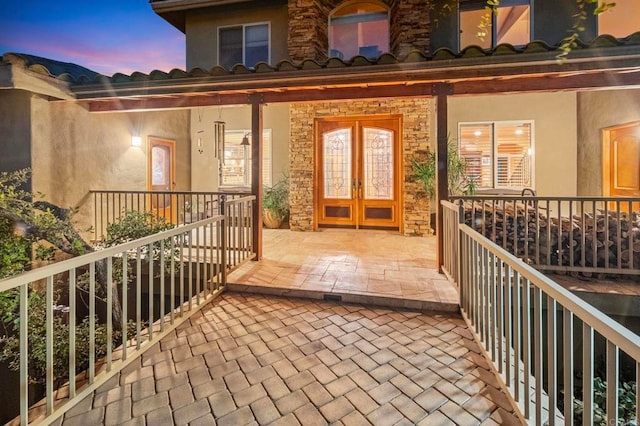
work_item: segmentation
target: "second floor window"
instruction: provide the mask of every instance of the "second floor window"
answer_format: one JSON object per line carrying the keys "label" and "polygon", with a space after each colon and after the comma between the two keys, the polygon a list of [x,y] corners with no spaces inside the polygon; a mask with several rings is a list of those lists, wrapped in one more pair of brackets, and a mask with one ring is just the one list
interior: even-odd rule
{"label": "second floor window", "polygon": [[613,8],[598,15],[598,35],[608,34],[618,38],[624,38],[640,30],[640,23],[638,19],[640,15],[640,2],[637,0],[616,0]]}
{"label": "second floor window", "polygon": [[228,27],[219,28],[219,55],[218,64],[228,68],[240,63],[249,66],[253,66],[260,61],[269,62],[269,24],[266,23],[262,24],[243,25]]}
{"label": "second floor window", "polygon": [[460,154],[467,164],[467,174],[474,178],[479,189],[507,189],[520,190],[526,187],[533,187],[533,121],[518,121],[517,122],[461,123],[459,129]]}
{"label": "second floor window", "polygon": [[339,7],[329,17],[329,56],[344,59],[349,59],[357,55],[361,55],[371,59],[376,58],[382,54],[389,51],[389,20],[387,7],[373,2],[355,2]]}
{"label": "second floor window", "polygon": [[486,27],[480,29],[480,25],[487,13],[484,7],[486,3],[485,1],[464,3],[460,5],[459,26],[460,31],[459,44],[460,49],[473,45],[477,45],[483,48],[491,48],[503,43],[508,43],[515,46],[525,45],[531,41],[531,9],[529,0],[501,0],[496,13],[491,14],[490,21]]}

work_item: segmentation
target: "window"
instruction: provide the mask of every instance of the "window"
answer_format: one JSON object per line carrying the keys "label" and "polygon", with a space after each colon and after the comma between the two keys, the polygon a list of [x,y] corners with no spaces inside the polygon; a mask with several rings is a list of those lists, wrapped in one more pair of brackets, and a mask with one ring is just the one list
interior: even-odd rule
{"label": "window", "polygon": [[376,58],[389,50],[389,21],[387,8],[381,4],[370,2],[354,2],[338,8],[329,17],[329,56],[344,59],[348,59],[358,55],[362,55],[368,58]]}
{"label": "window", "polygon": [[640,22],[637,20],[640,15],[640,2],[637,0],[616,0],[613,8],[598,15],[598,35],[608,34],[618,38],[626,37],[640,30]]}
{"label": "window", "polygon": [[491,21],[487,28],[480,29],[479,26],[487,12],[484,8],[485,2],[475,2],[460,5],[459,27],[460,31],[459,41],[461,50],[470,45],[477,45],[483,48],[491,48],[503,43],[508,43],[516,46],[528,44],[531,39],[531,30],[530,26],[531,14],[529,0],[501,0],[496,12],[491,15]]}
{"label": "window", "polygon": [[525,187],[533,187],[533,122],[527,121],[519,122],[461,123],[459,127],[460,155],[468,164],[467,174],[475,179],[480,189],[521,189]]}
{"label": "window", "polygon": [[249,66],[253,66],[260,61],[269,62],[269,24],[257,24],[228,27],[219,28],[219,53],[218,64],[225,67],[229,68],[236,64],[241,63]]}
{"label": "window", "polygon": [[[221,166],[221,181],[220,186],[251,186],[251,147],[241,145],[242,139],[247,135],[250,139],[250,132],[246,130],[225,131],[225,139],[224,162]],[[272,186],[272,150],[271,129],[263,129],[263,185]]]}

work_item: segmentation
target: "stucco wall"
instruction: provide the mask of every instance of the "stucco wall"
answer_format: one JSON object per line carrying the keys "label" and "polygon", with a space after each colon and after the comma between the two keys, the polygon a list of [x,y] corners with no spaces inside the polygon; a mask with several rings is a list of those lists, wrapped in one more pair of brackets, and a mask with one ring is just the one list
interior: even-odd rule
{"label": "stucco wall", "polygon": [[31,110],[31,94],[21,90],[0,90],[0,171],[11,171],[24,168],[31,166],[31,147],[30,140],[31,130],[30,126]]}
{"label": "stucco wall", "polygon": [[271,57],[269,62],[274,64],[288,57],[287,48],[288,14],[286,2],[276,1],[268,1],[249,4],[244,3],[237,5],[227,5],[216,8],[198,9],[187,13],[185,30],[186,38],[186,59],[187,69],[198,67],[208,70],[218,64],[218,28],[224,26],[270,22]]}
{"label": "stucco wall", "polygon": [[577,155],[578,163],[578,195],[585,196],[603,196],[602,155],[602,129],[608,127],[624,124],[640,120],[640,90],[612,90],[606,91],[580,92],[577,97],[578,117],[578,138],[579,142]]}
{"label": "stucco wall", "polygon": [[[218,160],[214,158],[213,121],[220,119],[225,122],[226,131],[239,130],[249,131],[251,127],[251,106],[237,106],[220,108],[216,107],[198,108],[192,110],[191,117],[191,133],[193,142],[197,140],[197,132],[202,129],[203,147],[200,155],[196,142],[192,143],[191,152],[192,166],[191,173],[192,191],[218,191]],[[273,182],[275,183],[288,168],[289,136],[289,104],[273,104],[263,106],[263,129],[271,129],[272,141],[272,151]]]}
{"label": "stucco wall", "polygon": [[575,196],[577,192],[577,158],[576,93],[540,93],[538,94],[526,94],[449,98],[449,111],[448,124],[450,136],[457,140],[458,124],[462,122],[502,121],[517,120],[534,120],[534,187],[538,195],[559,196]]}
{"label": "stucco wall", "polygon": [[[44,193],[47,199],[63,207],[80,206],[80,211],[77,218],[84,225],[92,223],[93,207],[88,190],[97,189],[147,190],[146,136],[155,136],[176,141],[176,190],[190,190],[190,179],[189,112],[185,110],[158,112],[91,114],[80,106],[69,103],[51,103],[41,100],[32,104],[32,139],[33,189]],[[131,147],[131,136],[134,132],[143,137],[144,143],[142,148]]]}

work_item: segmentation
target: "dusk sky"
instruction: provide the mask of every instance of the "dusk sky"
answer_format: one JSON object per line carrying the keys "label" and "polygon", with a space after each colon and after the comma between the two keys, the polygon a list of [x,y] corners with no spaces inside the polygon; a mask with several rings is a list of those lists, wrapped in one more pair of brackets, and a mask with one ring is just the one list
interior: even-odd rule
{"label": "dusk sky", "polygon": [[25,53],[80,65],[109,76],[117,72],[129,74],[134,71],[148,72],[157,69],[167,72],[174,68],[185,69],[185,35],[155,14],[147,0],[111,0],[107,1],[77,0],[0,0],[0,54],[9,52]]}

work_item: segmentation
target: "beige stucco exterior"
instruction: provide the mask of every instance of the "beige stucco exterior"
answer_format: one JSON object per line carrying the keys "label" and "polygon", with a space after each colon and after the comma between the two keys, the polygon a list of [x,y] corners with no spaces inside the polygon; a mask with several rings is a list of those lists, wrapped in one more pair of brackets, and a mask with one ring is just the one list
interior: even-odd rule
{"label": "beige stucco exterior", "polygon": [[286,4],[262,4],[258,7],[250,7],[246,5],[240,7],[229,5],[224,7],[203,9],[187,13],[185,29],[186,39],[186,66],[188,70],[198,67],[208,70],[218,64],[218,29],[222,27],[246,24],[269,23],[270,31],[270,63],[274,64],[288,57],[287,46],[288,12]]}
{"label": "beige stucco exterior", "polygon": [[603,129],[609,127],[640,121],[640,90],[610,90],[606,91],[580,92],[577,97],[578,113],[578,137],[579,143],[577,149],[577,176],[579,184],[578,195],[583,196],[599,196],[604,194],[603,183],[603,152]]}
{"label": "beige stucco exterior", "polygon": [[577,96],[575,92],[560,92],[556,93],[547,93],[449,98],[448,108],[448,126],[451,137],[457,139],[458,123],[465,122],[532,120],[534,124],[534,188],[539,196],[576,196],[578,183],[577,177]]}
{"label": "beige stucco exterior", "polygon": [[[202,130],[202,154],[196,143],[192,143],[191,150],[191,190],[196,191],[219,191],[219,160],[214,157],[214,121],[220,120],[225,122],[225,127],[227,131],[239,130],[247,132],[251,129],[251,106],[235,106],[233,107],[218,107],[196,108],[191,111],[191,137],[193,141],[197,141],[197,132]],[[289,136],[289,104],[273,104],[263,106],[263,128],[271,130],[272,142],[272,179],[274,183],[288,170]]]}

